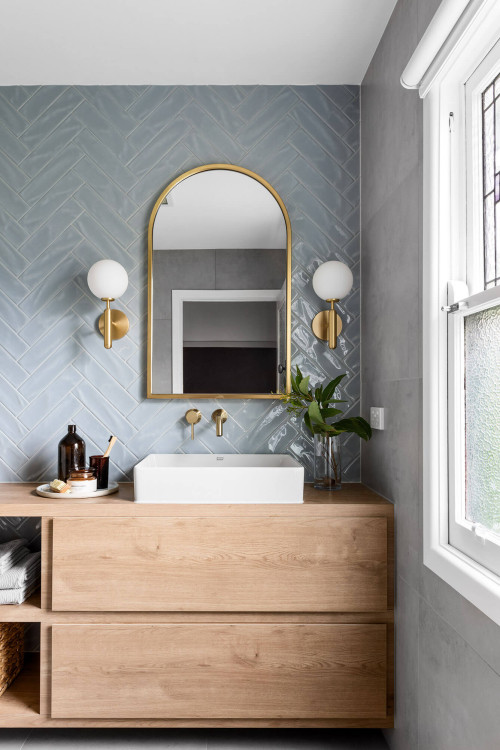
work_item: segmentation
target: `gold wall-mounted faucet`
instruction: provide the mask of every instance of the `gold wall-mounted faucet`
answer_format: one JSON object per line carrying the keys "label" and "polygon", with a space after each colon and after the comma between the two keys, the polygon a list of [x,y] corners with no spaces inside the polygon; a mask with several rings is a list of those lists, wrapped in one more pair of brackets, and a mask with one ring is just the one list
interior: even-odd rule
{"label": "gold wall-mounted faucet", "polygon": [[223,409],[216,409],[212,414],[212,419],[216,424],[216,435],[219,437],[223,435],[223,423],[227,421],[228,413]]}
{"label": "gold wall-mounted faucet", "polygon": [[187,422],[191,425],[191,439],[194,440],[194,426],[199,423],[202,417],[201,413],[198,409],[194,408],[189,410],[185,413],[185,418]]}

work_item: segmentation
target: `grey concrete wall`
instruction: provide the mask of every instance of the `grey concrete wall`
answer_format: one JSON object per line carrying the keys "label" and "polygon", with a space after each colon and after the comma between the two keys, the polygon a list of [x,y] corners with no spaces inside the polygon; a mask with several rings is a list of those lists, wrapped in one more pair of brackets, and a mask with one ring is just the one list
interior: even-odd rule
{"label": "grey concrete wall", "polygon": [[398,79],[439,4],[438,0],[399,0],[363,82],[361,98],[362,126],[361,150],[362,304],[362,404],[365,417],[370,406],[384,406],[387,411],[387,429],[362,448],[362,481],[395,503],[396,523],[396,727],[385,735],[392,750],[497,750],[500,746],[500,628],[491,621],[422,564],[422,396],[421,337],[422,182],[422,104],[417,92],[403,90]]}

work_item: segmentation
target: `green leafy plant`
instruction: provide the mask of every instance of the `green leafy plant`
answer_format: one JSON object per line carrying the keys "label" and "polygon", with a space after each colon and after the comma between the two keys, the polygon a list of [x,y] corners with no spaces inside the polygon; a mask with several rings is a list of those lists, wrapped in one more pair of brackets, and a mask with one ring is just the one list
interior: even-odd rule
{"label": "green leafy plant", "polygon": [[314,388],[310,387],[310,376],[304,377],[297,365],[295,375],[291,375],[291,390],[290,394],[279,393],[280,400],[287,405],[287,411],[299,415],[303,415],[305,425],[311,434],[338,435],[345,433],[354,433],[367,442],[372,437],[372,431],[368,422],[362,417],[339,418],[333,424],[327,421],[343,414],[342,410],[332,405],[346,402],[335,397],[335,391],[346,374],[341,374],[325,385]]}

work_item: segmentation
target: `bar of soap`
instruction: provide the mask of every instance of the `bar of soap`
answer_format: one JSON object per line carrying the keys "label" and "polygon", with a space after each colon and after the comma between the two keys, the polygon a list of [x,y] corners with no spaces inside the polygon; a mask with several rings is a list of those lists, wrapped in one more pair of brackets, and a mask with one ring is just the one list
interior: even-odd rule
{"label": "bar of soap", "polygon": [[70,486],[61,480],[56,479],[51,482],[49,486],[52,491],[58,493],[65,493],[70,492]]}

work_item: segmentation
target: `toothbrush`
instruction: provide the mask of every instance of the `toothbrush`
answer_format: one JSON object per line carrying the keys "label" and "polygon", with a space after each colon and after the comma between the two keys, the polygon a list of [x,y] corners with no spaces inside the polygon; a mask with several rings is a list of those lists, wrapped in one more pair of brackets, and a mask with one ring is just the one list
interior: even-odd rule
{"label": "toothbrush", "polygon": [[109,441],[108,447],[103,455],[103,457],[109,457],[112,448],[117,440],[117,436],[110,436]]}

